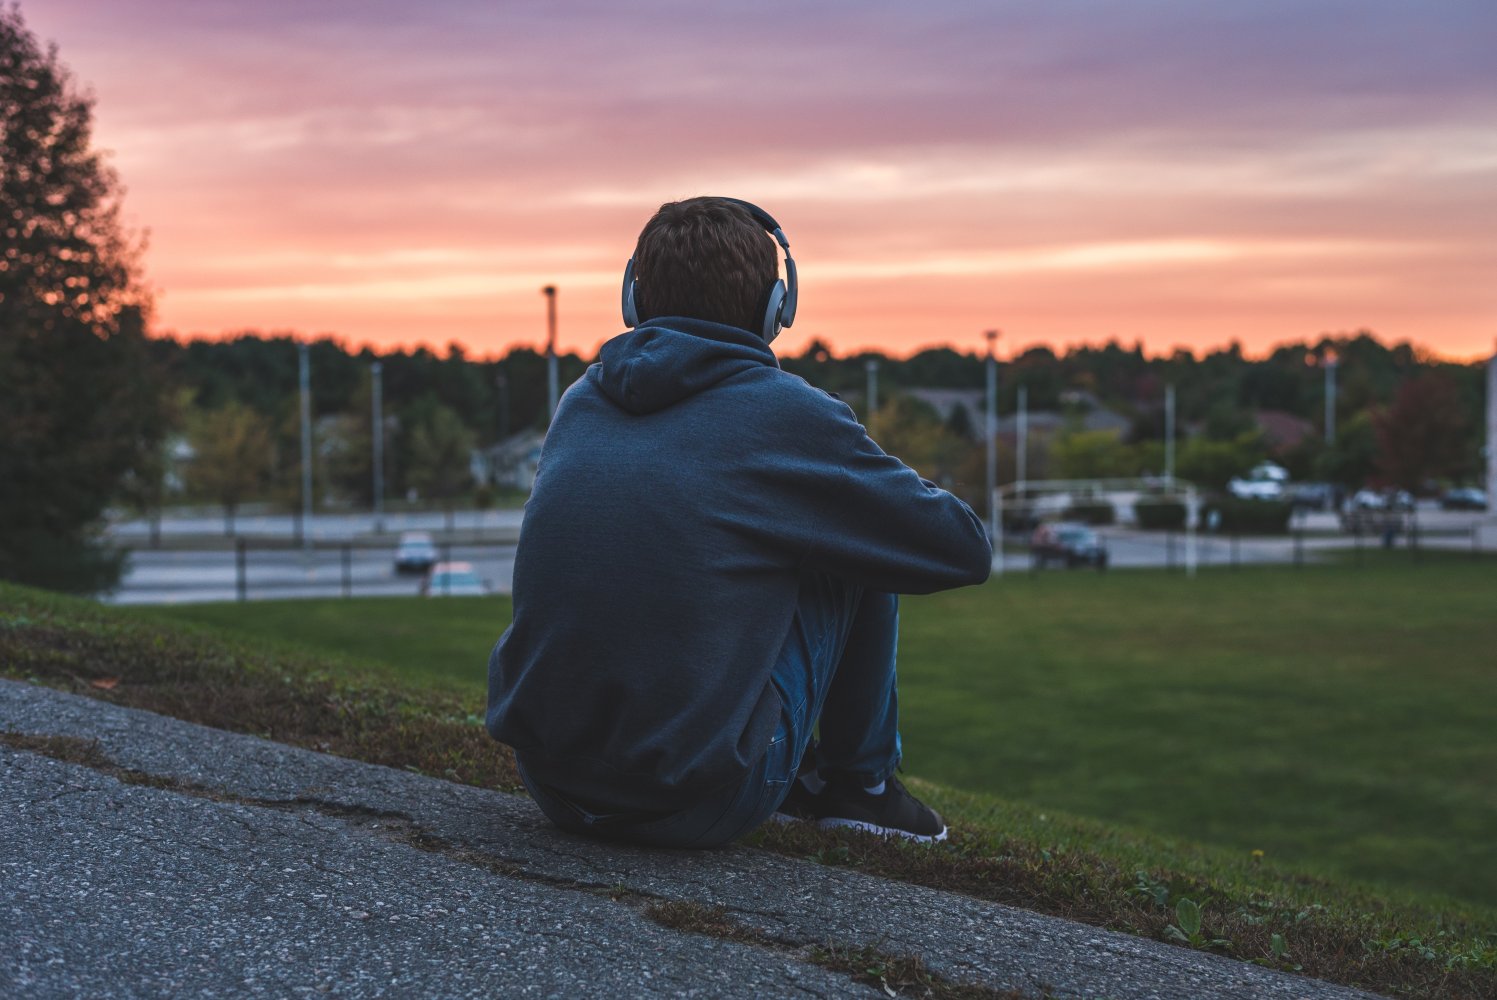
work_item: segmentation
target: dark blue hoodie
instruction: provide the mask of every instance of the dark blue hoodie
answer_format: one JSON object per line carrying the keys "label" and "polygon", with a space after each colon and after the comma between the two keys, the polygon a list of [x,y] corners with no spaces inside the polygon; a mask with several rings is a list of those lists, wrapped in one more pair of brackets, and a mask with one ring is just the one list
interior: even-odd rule
{"label": "dark blue hoodie", "polygon": [[589,801],[645,809],[677,809],[742,776],[761,757],[775,729],[781,705],[769,677],[796,610],[800,576],[807,571],[829,574],[880,592],[925,593],[984,581],[993,554],[981,521],[963,501],[932,485],[872,443],[848,406],[780,368],[770,348],[754,333],[701,320],[660,318],[607,342],[598,361],[564,394],[550,428],[524,518],[514,574],[514,619],[490,657],[487,726],[496,738],[515,747],[534,778]]}

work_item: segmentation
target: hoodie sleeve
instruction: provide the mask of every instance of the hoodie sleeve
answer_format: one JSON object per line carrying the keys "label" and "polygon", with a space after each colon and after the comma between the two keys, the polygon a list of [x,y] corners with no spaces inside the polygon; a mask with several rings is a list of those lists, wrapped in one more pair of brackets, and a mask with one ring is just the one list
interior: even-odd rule
{"label": "hoodie sleeve", "polygon": [[792,553],[806,566],[883,592],[917,594],[984,582],[991,572],[992,550],[982,521],[964,501],[926,481],[871,440],[845,404],[801,383],[801,391],[784,393],[772,408],[773,416],[759,425],[750,461],[764,496],[753,529]]}

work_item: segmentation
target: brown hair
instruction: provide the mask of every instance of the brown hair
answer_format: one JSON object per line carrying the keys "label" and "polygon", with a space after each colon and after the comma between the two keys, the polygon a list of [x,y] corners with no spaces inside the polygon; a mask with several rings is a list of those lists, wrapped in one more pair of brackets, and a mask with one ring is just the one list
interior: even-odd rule
{"label": "brown hair", "polygon": [[778,277],[778,258],[773,239],[745,208],[729,200],[713,197],[699,197],[662,205],[640,233],[634,254],[634,273],[638,282],[637,299],[640,322],[654,317],[672,315],[702,319],[759,332],[771,289]]}

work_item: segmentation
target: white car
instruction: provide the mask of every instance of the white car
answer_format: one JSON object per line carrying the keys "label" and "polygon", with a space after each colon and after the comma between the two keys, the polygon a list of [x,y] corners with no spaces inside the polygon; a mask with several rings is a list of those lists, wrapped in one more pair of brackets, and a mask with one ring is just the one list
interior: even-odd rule
{"label": "white car", "polygon": [[489,589],[483,580],[478,577],[471,564],[466,562],[439,562],[434,564],[421,585],[420,592],[423,596],[431,597],[450,596],[482,596],[488,593]]}
{"label": "white car", "polygon": [[1234,478],[1229,481],[1229,490],[1233,496],[1243,499],[1270,500],[1282,500],[1286,491],[1283,482],[1272,479],[1248,479]]}

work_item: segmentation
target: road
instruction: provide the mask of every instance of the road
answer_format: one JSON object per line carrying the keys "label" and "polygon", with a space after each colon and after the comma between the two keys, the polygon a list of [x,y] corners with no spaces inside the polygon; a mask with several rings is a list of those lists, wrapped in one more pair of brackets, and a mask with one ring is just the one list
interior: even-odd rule
{"label": "road", "polygon": [[[441,539],[445,518],[440,512],[386,517],[384,534],[376,534],[369,514],[317,516],[306,533],[315,543],[308,552],[292,544],[294,521],[288,514],[241,518],[237,526],[248,543],[244,568],[247,599],[343,596],[386,596],[415,595],[420,577],[396,575],[392,562],[399,530],[428,530]],[[124,605],[235,600],[238,595],[236,555],[218,516],[169,517],[162,522],[163,549],[148,548],[149,528],[144,521],[123,522],[112,527],[111,538],[133,550],[120,589],[106,600]],[[1353,549],[1359,540],[1340,531],[1334,514],[1314,512],[1294,523],[1299,536],[1233,538],[1201,532],[1195,539],[1195,562],[1201,568],[1235,565],[1312,562],[1329,551]],[[460,513],[454,542],[445,557],[469,562],[496,593],[510,593],[522,510]],[[1185,568],[1191,545],[1184,533],[1143,532],[1123,525],[1101,529],[1114,569]],[[1431,508],[1418,511],[1421,547],[1497,552],[1497,522],[1479,513],[1449,512]],[[1009,539],[1009,550],[996,572],[1027,572],[1031,564],[1020,539]],[[1365,537],[1359,543],[1365,547],[1377,546],[1378,539]]]}
{"label": "road", "polygon": [[[245,555],[245,579],[247,599],[280,599],[342,596],[347,588],[348,596],[406,596],[418,594],[421,576],[397,574],[394,569],[394,542],[387,547],[371,548],[348,546],[346,571],[344,547],[320,547],[307,552],[297,548],[267,548],[248,545]],[[232,549],[167,551],[133,550],[120,588],[105,600],[121,604],[160,604],[235,600],[238,595],[236,554]],[[476,572],[496,592],[510,592],[515,554],[514,544],[497,543],[481,546],[460,544],[447,547],[444,557],[472,563]]]}

